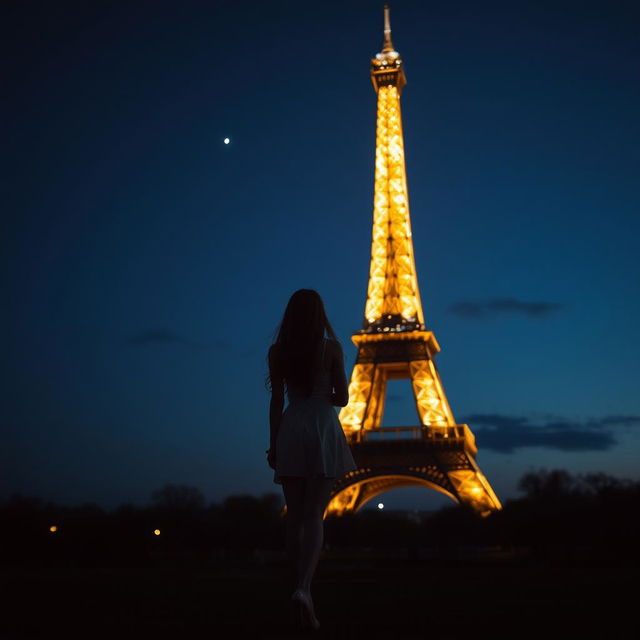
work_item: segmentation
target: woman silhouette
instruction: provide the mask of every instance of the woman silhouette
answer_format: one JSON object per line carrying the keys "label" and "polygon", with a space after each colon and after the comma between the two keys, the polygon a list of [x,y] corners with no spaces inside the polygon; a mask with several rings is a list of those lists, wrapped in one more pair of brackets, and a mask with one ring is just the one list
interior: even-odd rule
{"label": "woman silhouette", "polygon": [[[274,343],[269,350],[268,357],[271,392],[270,413],[270,447],[267,451],[269,466],[274,469],[274,482],[282,485],[287,508],[286,533],[286,548],[293,570],[297,575],[297,588],[291,596],[300,622],[317,630],[320,624],[315,616],[310,587],[323,543],[323,516],[336,479],[357,468],[334,407],[348,405],[348,390],[342,349],[326,315],[321,297],[315,290],[301,289],[293,294],[288,303]],[[283,414],[285,385],[289,404]]]}

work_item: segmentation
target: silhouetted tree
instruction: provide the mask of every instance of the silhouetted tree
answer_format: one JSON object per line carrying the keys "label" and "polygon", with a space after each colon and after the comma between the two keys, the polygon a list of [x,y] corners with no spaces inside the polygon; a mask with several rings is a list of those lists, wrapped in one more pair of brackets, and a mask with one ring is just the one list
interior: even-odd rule
{"label": "silhouetted tree", "polygon": [[590,473],[581,477],[581,482],[585,491],[597,496],[603,496],[608,494],[617,493],[628,489],[632,487],[631,481],[624,481],[604,473]]}
{"label": "silhouetted tree", "polygon": [[[484,519],[460,506],[445,508],[418,524],[392,513],[368,511],[327,518],[324,538],[328,548],[406,549],[417,558],[421,546],[441,562],[461,562],[483,548],[498,547],[515,551],[518,561],[576,565],[595,562],[636,567],[640,562],[640,483],[599,473],[575,475],[561,469],[526,472],[518,485],[524,496],[504,502],[503,509]],[[95,503],[69,507],[42,501],[38,498],[14,494],[0,503],[0,563],[9,565],[46,566],[96,566],[116,563],[125,566],[147,566],[168,562],[193,562],[195,567],[211,562],[252,562],[257,550],[283,550],[286,519],[281,517],[282,495],[270,492],[258,497],[251,495],[230,495],[220,504],[206,505],[200,489],[185,485],[168,484],[152,493],[153,504],[142,507],[124,504],[109,514]]]}
{"label": "silhouetted tree", "polygon": [[186,485],[166,484],[165,486],[152,492],[151,496],[157,507],[167,508],[172,510],[189,509],[195,510],[204,508],[205,504],[205,498],[201,491],[195,487]]}
{"label": "silhouetted tree", "polygon": [[545,498],[546,499],[553,499],[569,495],[575,488],[575,480],[566,470],[557,470],[547,471],[543,469],[537,472],[530,472],[525,474],[519,482],[518,488],[525,493],[528,498],[535,499]]}

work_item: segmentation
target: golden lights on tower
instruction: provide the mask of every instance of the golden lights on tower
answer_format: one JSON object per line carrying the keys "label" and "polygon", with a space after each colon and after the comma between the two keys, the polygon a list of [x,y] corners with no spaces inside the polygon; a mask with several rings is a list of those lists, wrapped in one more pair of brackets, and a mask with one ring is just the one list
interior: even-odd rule
{"label": "golden lights on tower", "polygon": [[424,324],[413,253],[405,168],[403,139],[400,108],[400,93],[397,86],[387,85],[378,87],[373,224],[371,260],[365,315],[367,323],[372,324],[386,314],[399,315],[406,321]]}
{"label": "golden lights on tower", "polygon": [[[401,57],[392,44],[388,5],[385,5],[383,48],[371,61],[371,78],[377,97],[375,165],[372,238],[369,277],[362,329],[351,337],[359,352],[349,382],[349,403],[339,412],[339,418],[359,468],[343,478],[325,512],[337,514],[359,509],[370,499],[387,490],[405,486],[426,486],[437,490],[485,515],[501,508],[500,502],[475,462],[477,450],[473,434],[466,424],[457,424],[450,407],[433,358],[441,350],[434,335],[425,325],[414,258],[406,174],[400,96],[406,81]],[[411,379],[413,395],[420,424],[414,427],[381,427],[388,379]],[[374,444],[369,436],[385,436],[411,435],[411,440],[397,456],[377,437]]]}
{"label": "golden lights on tower", "polygon": [[385,5],[384,49],[371,60],[371,77],[377,96],[376,140],[372,243],[369,281],[365,311],[365,324],[372,325],[386,314],[423,327],[424,322],[414,260],[405,165],[405,158],[400,103],[401,90],[406,82],[401,58],[392,45],[388,5]]}

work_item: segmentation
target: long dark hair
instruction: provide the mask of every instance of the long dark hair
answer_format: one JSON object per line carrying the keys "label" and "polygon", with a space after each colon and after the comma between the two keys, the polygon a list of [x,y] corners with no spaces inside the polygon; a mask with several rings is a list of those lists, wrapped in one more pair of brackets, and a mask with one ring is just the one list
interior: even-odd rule
{"label": "long dark hair", "polygon": [[[292,294],[287,305],[281,322],[277,330],[277,335],[274,343],[277,347],[278,362],[288,390],[293,387],[302,389],[305,395],[309,396],[312,390],[315,358],[318,346],[326,332],[329,338],[337,340],[336,335],[327,317],[322,299],[316,290],[309,289],[300,289]],[[270,376],[267,376],[267,388],[271,389]]]}

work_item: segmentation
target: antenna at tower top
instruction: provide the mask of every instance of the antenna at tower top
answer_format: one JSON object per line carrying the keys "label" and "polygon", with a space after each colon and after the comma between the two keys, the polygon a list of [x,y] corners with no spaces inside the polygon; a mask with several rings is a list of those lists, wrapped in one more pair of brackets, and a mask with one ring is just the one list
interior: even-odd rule
{"label": "antenna at tower top", "polygon": [[384,53],[394,51],[391,39],[391,35],[389,5],[385,3],[384,8],[384,40],[383,51]]}

